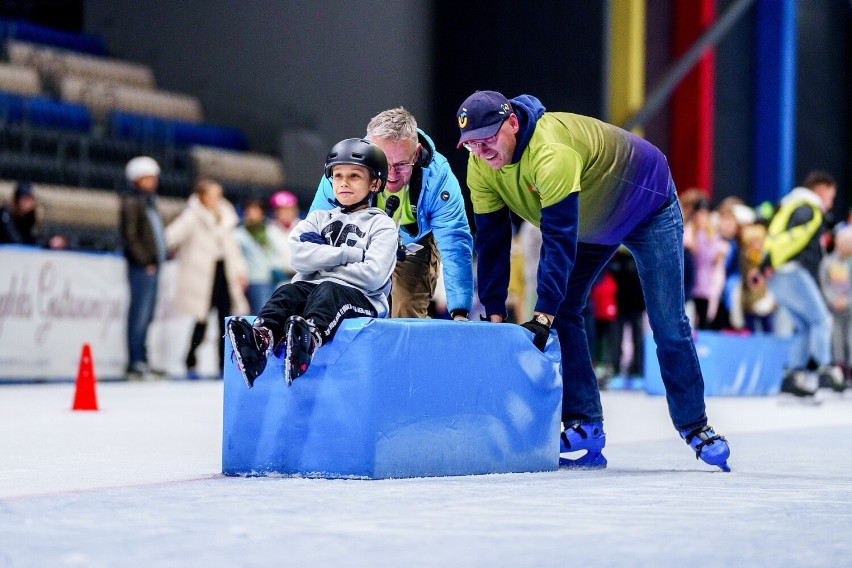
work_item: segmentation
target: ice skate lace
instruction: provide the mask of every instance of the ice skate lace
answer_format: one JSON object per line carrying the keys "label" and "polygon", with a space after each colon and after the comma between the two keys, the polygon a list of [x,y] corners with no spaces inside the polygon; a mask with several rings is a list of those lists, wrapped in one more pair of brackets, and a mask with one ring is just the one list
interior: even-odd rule
{"label": "ice skate lace", "polygon": [[[581,438],[585,439],[588,438],[588,435],[583,428],[579,425],[574,425],[570,427],[570,428],[579,434]],[[571,445],[565,430],[561,434],[561,438],[567,448],[571,449]]]}
{"label": "ice skate lace", "polygon": [[[696,453],[696,459],[700,458],[702,448],[707,445],[711,445],[718,440],[726,441],[725,437],[715,434],[711,427],[705,425],[695,429],[685,436],[685,440],[687,444],[692,445],[692,441],[696,436],[701,441],[693,448]],[[708,435],[709,431],[712,435]]]}

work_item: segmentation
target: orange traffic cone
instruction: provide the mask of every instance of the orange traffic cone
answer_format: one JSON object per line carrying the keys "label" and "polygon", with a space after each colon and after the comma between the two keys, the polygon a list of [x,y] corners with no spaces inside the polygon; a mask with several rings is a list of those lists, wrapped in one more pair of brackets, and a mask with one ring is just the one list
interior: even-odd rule
{"label": "orange traffic cone", "polygon": [[98,410],[95,388],[95,378],[90,346],[86,342],[82,348],[78,372],[76,380],[76,385],[75,396],[72,410]]}

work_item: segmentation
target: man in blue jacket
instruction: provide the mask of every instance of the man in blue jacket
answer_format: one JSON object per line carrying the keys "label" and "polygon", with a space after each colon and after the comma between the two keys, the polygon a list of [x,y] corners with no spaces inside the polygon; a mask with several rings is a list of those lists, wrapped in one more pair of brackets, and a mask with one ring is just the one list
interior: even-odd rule
{"label": "man in blue jacket", "polygon": [[[444,283],[447,295],[447,307],[454,320],[466,319],[472,306],[473,288],[472,254],[473,242],[458,181],[445,158],[435,150],[433,141],[418,128],[414,117],[402,107],[384,111],[372,118],[367,127],[367,139],[381,148],[387,157],[389,169],[386,187],[378,196],[376,205],[386,211],[396,222],[404,252],[400,252],[394,274],[391,298],[391,317],[424,318],[436,286],[439,261],[443,264]],[[328,179],[322,178],[310,209],[332,209],[334,196]]]}

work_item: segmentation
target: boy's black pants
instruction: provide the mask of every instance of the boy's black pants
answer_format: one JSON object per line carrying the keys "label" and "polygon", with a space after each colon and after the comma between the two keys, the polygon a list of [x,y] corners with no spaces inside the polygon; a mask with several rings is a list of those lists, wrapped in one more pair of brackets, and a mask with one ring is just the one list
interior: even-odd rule
{"label": "boy's black pants", "polygon": [[286,320],[292,315],[299,315],[306,319],[312,319],[323,340],[323,344],[331,340],[340,324],[345,319],[360,317],[376,317],[377,313],[368,299],[359,289],[329,281],[319,283],[298,281],[279,286],[256,316],[264,319],[264,325],[273,333],[273,344],[280,342],[284,333]]}

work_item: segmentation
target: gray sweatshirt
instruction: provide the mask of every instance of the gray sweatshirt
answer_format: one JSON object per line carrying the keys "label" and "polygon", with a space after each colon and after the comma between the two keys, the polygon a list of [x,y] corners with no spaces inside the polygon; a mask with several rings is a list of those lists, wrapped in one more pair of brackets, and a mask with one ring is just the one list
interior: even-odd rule
{"label": "gray sweatshirt", "polygon": [[[331,210],[315,210],[296,225],[289,237],[291,264],[297,273],[291,281],[313,282],[332,281],[358,289],[367,296],[381,318],[389,312],[388,298],[391,286],[391,276],[395,268],[398,233],[394,221],[379,208],[369,208],[346,214],[342,213],[339,207]],[[319,244],[301,241],[299,236],[309,232],[319,233],[327,244]]]}

